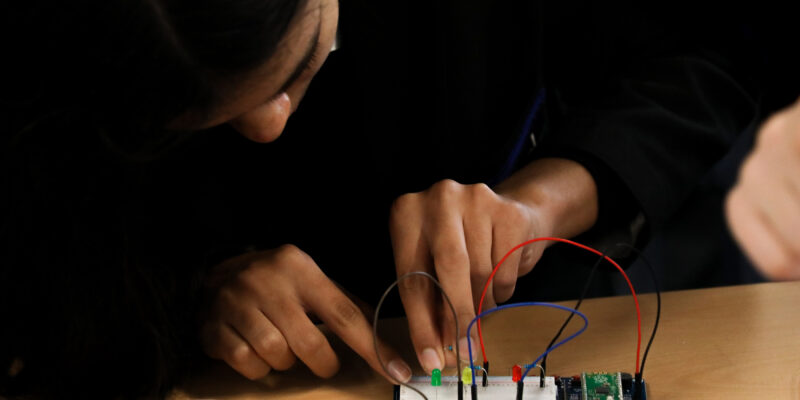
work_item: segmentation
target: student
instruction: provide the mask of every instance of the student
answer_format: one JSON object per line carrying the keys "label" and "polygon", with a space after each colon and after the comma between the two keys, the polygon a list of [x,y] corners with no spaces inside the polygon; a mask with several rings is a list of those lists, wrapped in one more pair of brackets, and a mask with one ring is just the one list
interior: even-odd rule
{"label": "student", "polygon": [[[329,47],[335,30],[335,3],[324,0],[294,2],[208,2],[149,2],[131,4],[20,6],[12,25],[31,40],[8,44],[19,61],[4,102],[9,129],[3,131],[3,178],[7,183],[3,208],[9,217],[3,231],[3,296],[23,303],[1,309],[14,326],[4,330],[2,359],[14,368],[4,384],[10,390],[37,388],[44,392],[147,394],[167,390],[192,343],[185,343],[200,307],[200,342],[207,353],[253,379],[300,360],[320,376],[331,376],[340,365],[306,312],[315,314],[378,371],[368,323],[354,303],[325,275],[351,274],[348,289],[370,288],[395,271],[385,268],[364,269],[327,267],[301,243],[225,257],[197,286],[185,282],[205,260],[177,245],[186,242],[206,243],[195,230],[203,221],[151,217],[148,212],[174,200],[159,193],[207,171],[200,168],[154,188],[138,189],[159,174],[144,163],[175,133],[198,130],[227,122],[252,141],[276,140]],[[381,61],[356,64],[365,101],[355,113],[346,101],[325,103],[380,127],[369,133],[380,149],[372,163],[357,166],[360,174],[401,179],[351,179],[362,191],[335,190],[324,168],[307,180],[288,173],[309,196],[278,190],[247,204],[274,201],[324,203],[318,212],[358,218],[359,196],[390,186],[386,193],[416,192],[449,177],[425,193],[402,196],[395,205],[392,232],[399,273],[418,267],[434,268],[451,293],[456,290],[461,322],[468,321],[487,262],[514,241],[542,234],[573,236],[592,229],[602,235],[628,227],[641,211],[652,230],[667,219],[698,176],[730,142],[749,115],[750,96],[732,80],[728,65],[697,48],[684,55],[685,43],[659,30],[663,48],[618,40],[636,38],[622,28],[629,15],[622,13],[598,26],[588,10],[577,17],[569,10],[548,10],[547,26],[557,30],[542,48],[539,35],[525,35],[534,3],[505,8],[493,2],[465,2],[462,7],[436,7],[428,14],[400,4],[368,2],[361,23],[372,28],[352,37],[354,47],[370,49],[356,56]],[[403,291],[418,357],[426,371],[453,359],[442,350],[449,323],[434,320],[432,303],[414,305],[407,287]],[[498,211],[468,230],[487,237],[487,225],[507,229],[508,237],[474,246],[471,238],[429,222],[440,220],[450,226],[485,204]],[[516,159],[508,159],[517,142],[530,147],[521,123],[544,87],[550,100],[534,127],[540,145]],[[516,276],[529,272],[542,250],[540,245],[505,269],[490,301],[504,301]],[[303,218],[299,230],[314,228],[341,233],[343,226],[277,209],[269,215],[277,220]],[[320,162],[332,171],[347,163],[348,149],[340,144]],[[396,379],[407,379],[411,370],[386,347],[384,357]],[[478,254],[467,254],[470,267],[479,268],[472,280],[461,245],[468,240]],[[252,228],[260,208],[242,207]],[[245,197],[233,191],[202,192],[203,196]],[[435,238],[446,238],[449,251],[438,253]],[[595,43],[592,38],[613,44],[613,53]],[[407,251],[414,239],[428,249]],[[308,69],[299,69],[307,55],[313,61]],[[497,175],[495,188],[473,183],[491,181]],[[396,165],[384,176],[381,163]],[[485,14],[495,16],[486,24],[477,24]],[[344,196],[343,210],[330,205]],[[196,303],[200,285],[206,303]],[[540,190],[550,206],[537,203]],[[596,18],[614,16],[610,8]],[[332,242],[348,242],[340,233]],[[310,141],[295,131],[298,142]]]}
{"label": "student", "polygon": [[[337,29],[338,5],[337,0],[205,1],[18,2],[6,8],[4,25],[15,33],[2,39],[13,69],[3,77],[2,112],[2,248],[0,328],[1,393],[83,398],[163,396],[175,381],[179,365],[186,366],[194,337],[200,286],[209,292],[210,311],[202,315],[200,340],[204,350],[250,378],[262,377],[272,369],[286,369],[298,358],[319,376],[332,376],[340,366],[326,339],[306,314],[312,312],[379,371],[372,345],[370,325],[357,306],[298,247],[286,246],[231,259],[214,271],[233,266],[239,276],[213,287],[213,275],[201,285],[192,285],[202,261],[189,251],[170,259],[185,240],[178,236],[168,239],[161,234],[177,216],[162,211],[157,219],[152,213],[171,202],[170,197],[149,197],[154,160],[198,131],[228,123],[249,140],[268,143],[277,139],[332,47]],[[384,357],[403,380],[411,371],[386,347]],[[183,186],[182,177],[171,184]]]}
{"label": "student", "polygon": [[[688,21],[678,12],[654,13],[607,3],[600,11],[587,4],[573,8],[550,3],[465,1],[420,11],[420,3],[365,2],[359,10],[343,5],[342,27],[351,29],[341,50],[323,72],[332,90],[312,92],[298,118],[271,155],[268,168],[291,165],[290,200],[271,199],[267,191],[253,191],[254,206],[265,210],[264,225],[273,224],[279,239],[289,237],[333,278],[372,304],[395,277],[385,268],[384,241],[392,243],[397,274],[423,269],[438,275],[459,308],[462,328],[471,319],[489,267],[514,244],[538,235],[587,235],[580,239],[600,243],[599,248],[611,252],[619,237],[631,242],[631,231],[638,233],[638,244],[665,225],[682,206],[686,196],[755,116],[753,90],[745,85],[748,48],[722,23],[709,35],[702,17]],[[497,297],[490,292],[486,308],[512,294],[577,298],[586,270],[555,262],[536,262],[544,246],[533,247],[520,258],[512,258],[500,275]],[[412,286],[400,285],[417,357],[425,370],[453,363],[451,319],[434,292],[415,292]],[[544,87],[547,97],[527,132],[524,125]],[[439,240],[451,251],[434,250]],[[598,279],[597,286],[608,291],[608,283]],[[682,265],[674,265],[671,272],[680,275]],[[530,29],[543,22],[542,32]],[[375,204],[386,207],[382,210],[369,210]],[[334,130],[332,121],[347,128]],[[528,134],[535,132],[535,149]],[[521,143],[517,158],[510,157]]]}

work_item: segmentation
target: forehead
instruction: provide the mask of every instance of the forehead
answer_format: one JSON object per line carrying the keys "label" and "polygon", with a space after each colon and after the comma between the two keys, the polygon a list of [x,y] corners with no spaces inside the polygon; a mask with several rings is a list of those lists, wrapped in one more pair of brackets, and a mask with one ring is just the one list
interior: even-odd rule
{"label": "forehead", "polygon": [[296,46],[301,42],[309,37],[317,28],[322,17],[322,13],[324,0],[301,0],[297,6],[297,10],[294,14],[284,35],[279,42],[276,55],[290,55],[293,53],[302,53],[303,49],[302,46]]}
{"label": "forehead", "polygon": [[280,40],[273,55],[260,65],[248,71],[221,78],[217,85],[217,98],[216,105],[202,115],[191,112],[178,118],[172,125],[184,129],[204,129],[221,124],[234,117],[242,110],[267,101],[280,90],[282,85],[302,58],[308,44],[313,40],[322,19],[322,0],[301,0],[287,28],[286,32]]}
{"label": "forehead", "polygon": [[238,83],[244,83],[243,87],[252,91],[254,83],[261,87],[274,85],[272,92],[277,93],[283,80],[292,72],[307,51],[309,45],[313,45],[317,35],[322,17],[322,0],[305,0],[298,3],[298,8],[291,21],[284,36],[280,40],[274,54],[260,66],[247,73],[241,75]]}

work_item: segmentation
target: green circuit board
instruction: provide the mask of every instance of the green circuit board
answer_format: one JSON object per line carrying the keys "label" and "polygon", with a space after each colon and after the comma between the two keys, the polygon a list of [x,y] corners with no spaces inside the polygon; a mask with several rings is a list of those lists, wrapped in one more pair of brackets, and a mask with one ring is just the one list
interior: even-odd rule
{"label": "green circuit board", "polygon": [[584,372],[582,375],[582,396],[583,400],[623,400],[622,378],[620,373],[590,373]]}

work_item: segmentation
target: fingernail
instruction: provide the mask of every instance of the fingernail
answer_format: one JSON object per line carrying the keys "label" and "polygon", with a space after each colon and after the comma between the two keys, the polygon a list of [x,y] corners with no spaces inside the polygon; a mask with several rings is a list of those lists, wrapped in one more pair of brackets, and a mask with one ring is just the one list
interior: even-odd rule
{"label": "fingernail", "polygon": [[406,363],[401,360],[397,359],[390,362],[388,366],[389,371],[394,378],[401,382],[405,383],[409,381],[411,377],[411,371],[409,367]]}
{"label": "fingernail", "polygon": [[[460,356],[462,360],[469,360],[469,346],[468,342],[467,337],[464,337],[459,340],[459,346]],[[475,360],[477,355],[474,342],[472,344],[472,355],[473,361]]]}
{"label": "fingernail", "polygon": [[432,348],[427,348],[422,351],[420,358],[421,363],[424,369],[429,373],[433,371],[433,369],[442,369],[442,361],[437,351]]}

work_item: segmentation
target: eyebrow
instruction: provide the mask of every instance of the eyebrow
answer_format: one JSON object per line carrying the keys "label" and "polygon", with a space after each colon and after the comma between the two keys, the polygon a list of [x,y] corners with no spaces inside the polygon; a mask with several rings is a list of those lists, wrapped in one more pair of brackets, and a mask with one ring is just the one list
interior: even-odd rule
{"label": "eyebrow", "polygon": [[285,92],[300,76],[309,66],[319,46],[319,39],[321,32],[321,25],[322,19],[320,16],[315,32],[306,48],[307,49],[302,59],[297,65],[292,73],[282,85],[277,93],[278,94]]}

